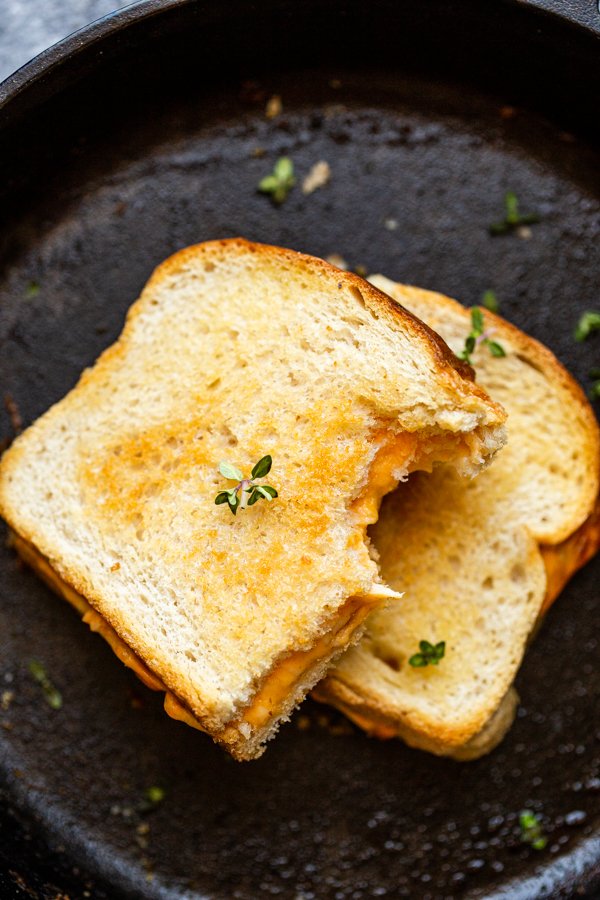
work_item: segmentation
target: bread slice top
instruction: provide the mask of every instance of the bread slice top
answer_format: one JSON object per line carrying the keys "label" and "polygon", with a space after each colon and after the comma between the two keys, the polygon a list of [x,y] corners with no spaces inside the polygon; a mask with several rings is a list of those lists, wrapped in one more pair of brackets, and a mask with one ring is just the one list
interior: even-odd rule
{"label": "bread slice top", "polygon": [[[429,329],[368,283],[306,255],[236,239],[200,244],[177,253],[158,268],[129,312],[123,333],[72,391],[13,443],[0,469],[0,509],[12,528],[46,558],[60,577],[86,599],[204,727],[216,737],[250,705],[266,679],[290,654],[310,651],[325,633],[344,632],[345,620],[361,605],[379,603],[385,594],[365,541],[366,524],[374,520],[381,495],[410,469],[448,458],[464,471],[474,471],[502,444],[504,412],[470,379],[470,372]],[[234,486],[218,473],[223,459],[247,473],[267,453],[274,461],[268,481],[280,494],[272,503],[263,500],[233,516],[227,506],[215,506],[216,493]],[[257,739],[247,724],[226,733],[240,756],[258,754],[260,741],[288,707],[279,705]],[[312,666],[310,683],[298,677],[297,694],[305,693],[322,672]]]}
{"label": "bread slice top", "polygon": [[[485,326],[508,355],[495,359],[484,345],[477,348],[473,357],[478,382],[507,409],[508,445],[486,471],[471,481],[460,480],[450,468],[439,468],[429,477],[416,473],[383,503],[379,521],[369,534],[379,554],[382,575],[391,586],[406,593],[401,603],[372,614],[362,643],[345,654],[327,680],[318,686],[318,697],[336,704],[368,730],[386,737],[394,733],[413,745],[441,754],[455,754],[487,725],[505,697],[521,661],[528,638],[548,593],[556,593],[544,565],[548,547],[568,562],[558,574],[563,583],[598,545],[598,528],[589,530],[594,546],[580,547],[568,539],[586,529],[598,493],[600,452],[598,425],[588,402],[577,384],[547,349],[491,312],[484,311]],[[377,275],[374,282],[434,328],[459,353],[471,328],[469,310],[439,294],[399,285]],[[413,668],[408,661],[423,640],[446,643],[446,655],[437,667]],[[488,751],[494,743],[489,739],[476,745]],[[505,727],[486,730],[501,737]]]}

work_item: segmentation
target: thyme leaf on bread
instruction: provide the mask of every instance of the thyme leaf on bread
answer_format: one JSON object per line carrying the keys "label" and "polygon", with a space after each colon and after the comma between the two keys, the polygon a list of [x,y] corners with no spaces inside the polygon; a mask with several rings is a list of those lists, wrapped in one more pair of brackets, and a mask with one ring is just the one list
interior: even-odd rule
{"label": "thyme leaf on bread", "polygon": [[62,707],[62,696],[50,680],[43,665],[38,660],[31,660],[28,665],[29,671],[33,678],[41,686],[48,704],[52,709],[57,710]]}
{"label": "thyme leaf on bread", "polygon": [[258,190],[263,193],[269,194],[274,203],[278,205],[284,202],[296,181],[294,174],[294,167],[292,161],[287,157],[281,157],[275,164],[272,173],[262,178],[258,185]]}
{"label": "thyme leaf on bread", "polygon": [[502,345],[498,342],[491,339],[493,333],[493,329],[484,330],[484,315],[481,307],[473,307],[471,310],[471,330],[465,341],[464,349],[458,354],[459,358],[471,365],[472,361],[471,356],[478,345],[486,345],[491,355],[495,357],[505,357],[506,353]]}
{"label": "thyme leaf on bread", "polygon": [[514,192],[507,192],[505,196],[505,217],[501,222],[492,223],[489,227],[489,232],[492,236],[505,235],[523,226],[534,224],[539,222],[539,216],[534,213],[521,214],[519,211],[519,205],[517,197]]}
{"label": "thyme leaf on bread", "polygon": [[221,505],[227,503],[233,515],[237,514],[238,508],[244,509],[255,504],[258,500],[263,499],[270,501],[278,496],[277,490],[269,485],[256,483],[257,479],[265,477],[270,471],[272,464],[272,459],[271,455],[265,455],[254,465],[249,478],[245,478],[241,471],[226,461],[222,461],[219,465],[219,471],[225,479],[238,482],[233,488],[219,492],[215,499],[215,505]]}
{"label": "thyme leaf on bread", "polygon": [[600,311],[592,310],[587,310],[580,317],[575,330],[574,335],[575,341],[582,342],[587,339],[589,335],[595,331],[600,330]]}
{"label": "thyme leaf on bread", "polygon": [[533,811],[526,809],[519,814],[519,824],[521,831],[521,840],[525,843],[529,844],[534,850],[541,850],[545,848],[547,844],[547,837],[544,835],[542,826],[538,818]]}
{"label": "thyme leaf on bread", "polygon": [[424,667],[428,665],[438,665],[440,661],[445,655],[445,640],[434,645],[424,639],[419,642],[420,652],[415,654],[409,658],[409,664],[413,667]]}

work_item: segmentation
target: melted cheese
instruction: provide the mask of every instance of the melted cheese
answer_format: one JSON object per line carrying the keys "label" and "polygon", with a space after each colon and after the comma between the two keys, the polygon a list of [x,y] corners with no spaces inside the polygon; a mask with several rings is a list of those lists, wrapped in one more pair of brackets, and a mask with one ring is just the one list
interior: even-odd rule
{"label": "melted cheese", "polygon": [[[374,584],[372,590],[359,598],[350,598],[339,612],[331,626],[331,630],[307,651],[296,651],[278,662],[266,677],[256,693],[251,704],[225,731],[236,732],[242,723],[257,729],[264,727],[284,703],[295,687],[299,686],[311,669],[345,646],[353,632],[375,606],[385,598],[400,596],[383,585]],[[150,689],[165,692],[164,708],[169,716],[199,730],[205,730],[200,722],[130,648],[104,618],[76,591],[59,576],[47,560],[33,546],[16,535],[12,535],[13,545],[23,560],[34,569],[49,587],[73,605],[91,629],[103,637],[120,660]]]}
{"label": "melted cheese", "polygon": [[377,520],[380,502],[383,496],[395,488],[401,476],[413,470],[411,464],[419,448],[419,439],[412,435],[405,432],[397,435],[389,435],[381,434],[373,438],[375,442],[382,442],[377,451],[370,467],[368,479],[366,486],[352,504],[351,509],[357,518],[365,525],[372,524]]}
{"label": "melted cheese", "polygon": [[598,498],[594,509],[591,514],[586,520],[571,536],[561,543],[556,545],[541,545],[540,549],[543,559],[547,576],[547,584],[545,598],[540,615],[544,615],[558,596],[571,576],[589,560],[600,548],[600,498]]}
{"label": "melted cheese", "polygon": [[[346,645],[351,635],[373,608],[385,598],[397,598],[401,596],[383,584],[373,584],[370,592],[359,598],[350,598],[339,613],[329,632],[308,650],[295,652],[279,662],[266,677],[249,706],[225,731],[238,730],[243,724],[259,730],[264,727],[311,670]],[[165,692],[165,710],[169,716],[200,730],[205,730],[199,721],[129,647],[103,617],[89,605],[85,598],[60,578],[50,564],[32,545],[13,533],[12,540],[18,553],[54,591],[71,603],[91,629],[103,637],[116,655],[150,689]],[[547,576],[547,587],[540,618],[545,614],[573,573],[587,562],[600,546],[600,499],[593,512],[578,530],[560,545],[540,545]],[[362,518],[376,517],[379,500],[396,482],[393,472],[400,465],[397,439],[380,448],[372,465],[369,486],[354,503],[353,511]],[[353,710],[350,717],[365,730],[380,738],[393,737],[397,732],[383,723],[365,719]],[[417,448],[417,440],[408,435],[402,435],[407,465],[414,458]]]}
{"label": "melted cheese", "polygon": [[308,673],[323,661],[329,659],[335,652],[344,648],[355,630],[378,603],[362,599],[350,598],[344,605],[336,617],[334,626],[308,650],[294,652],[279,662],[275,669],[266,677],[254,698],[251,706],[243,712],[240,720],[259,730],[264,728],[290,695],[306,678]]}
{"label": "melted cheese", "polygon": [[350,507],[352,511],[361,523],[366,526],[377,521],[381,501],[384,495],[395,489],[399,481],[417,470],[431,472],[433,465],[445,462],[455,465],[460,458],[461,454],[468,458],[472,452],[465,435],[435,434],[426,436],[402,432],[379,431],[374,433],[371,440],[378,448],[370,466],[366,485]]}

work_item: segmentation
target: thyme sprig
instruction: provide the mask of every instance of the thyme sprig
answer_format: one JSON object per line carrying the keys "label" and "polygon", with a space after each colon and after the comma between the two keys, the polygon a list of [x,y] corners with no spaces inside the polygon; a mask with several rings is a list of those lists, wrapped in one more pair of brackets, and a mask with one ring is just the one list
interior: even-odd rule
{"label": "thyme sprig", "polygon": [[296,181],[294,174],[294,168],[292,160],[287,157],[281,157],[275,164],[272,173],[262,178],[258,185],[258,190],[263,193],[269,194],[274,203],[278,205],[284,202]]}
{"label": "thyme sprig", "polygon": [[502,357],[506,356],[506,352],[501,344],[491,339],[493,333],[493,329],[484,330],[484,315],[481,307],[473,307],[471,310],[471,331],[465,340],[465,345],[463,350],[458,354],[459,358],[472,365],[471,355],[479,345],[483,345],[487,346],[492,356],[497,357]]}
{"label": "thyme sprig", "polygon": [[583,342],[595,331],[600,330],[600,311],[594,310],[588,310],[581,315],[578,321],[574,334],[575,340],[579,342]]}
{"label": "thyme sprig", "polygon": [[521,840],[525,843],[529,844],[534,850],[541,850],[545,848],[547,844],[547,837],[544,835],[542,826],[539,819],[532,810],[526,809],[519,814],[519,824],[521,831]]}
{"label": "thyme sprig", "polygon": [[420,652],[415,654],[409,658],[409,664],[413,667],[424,667],[428,665],[438,665],[440,661],[445,655],[445,640],[434,645],[424,639],[419,642]]}
{"label": "thyme sprig", "polygon": [[28,662],[28,668],[31,675],[37,683],[41,686],[47,702],[50,707],[55,710],[59,710],[62,706],[62,696],[59,690],[53,684],[48,676],[44,666],[38,661],[33,659]]}
{"label": "thyme sprig", "polygon": [[538,223],[540,220],[538,215],[534,213],[521,214],[519,211],[519,204],[517,196],[514,192],[507,192],[505,195],[505,217],[501,222],[492,223],[489,227],[489,233],[493,236],[505,235],[519,228],[519,227]]}
{"label": "thyme sprig", "polygon": [[219,492],[215,499],[215,504],[219,505],[227,503],[233,515],[237,515],[237,510],[254,505],[258,500],[263,499],[270,501],[278,496],[278,492],[274,487],[264,484],[256,484],[256,479],[265,477],[271,469],[273,459],[269,454],[259,460],[252,469],[250,477],[246,479],[240,470],[226,461],[222,461],[219,465],[219,472],[225,479],[237,482],[233,488]]}

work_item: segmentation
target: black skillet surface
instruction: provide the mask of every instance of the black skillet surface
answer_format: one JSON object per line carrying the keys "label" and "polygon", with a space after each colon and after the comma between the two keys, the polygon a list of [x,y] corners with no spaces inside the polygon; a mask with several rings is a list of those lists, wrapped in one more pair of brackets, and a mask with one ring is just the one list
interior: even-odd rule
{"label": "black skillet surface", "polygon": [[[71,388],[80,372],[119,333],[125,312],[157,262],[184,244],[237,234],[322,255],[341,253],[349,262],[477,303],[484,289],[496,289],[506,316],[549,344],[583,382],[600,357],[598,339],[577,346],[570,335],[580,311],[597,305],[600,268],[599,88],[598,44],[591,33],[518,2],[421,2],[229,3],[224,10],[200,3],[149,2],[130,8],[51,51],[7,83],[0,93],[1,230],[0,381],[28,423]],[[596,896],[600,881],[599,614],[598,560],[577,576],[551,611],[517,678],[523,706],[504,745],[482,761],[463,765],[367,738],[323,707],[307,703],[257,763],[235,764],[202,736],[164,716],[160,698],[141,687],[72,613],[2,548],[0,622],[0,753],[0,790],[5,806],[0,845],[0,896],[194,898],[435,898]],[[280,209],[254,189],[283,153],[292,156],[300,179],[321,158],[332,166],[331,184],[305,198],[298,186]],[[502,217],[506,190],[542,217],[529,237],[490,238],[486,226]],[[516,818],[525,806],[538,812],[550,840],[538,853],[520,842]],[[40,659],[64,697],[62,710],[52,710],[26,668],[31,658]],[[283,113],[271,121],[264,117],[265,100],[275,92],[283,96]],[[143,794],[151,785],[164,788],[165,800],[148,810]]]}

